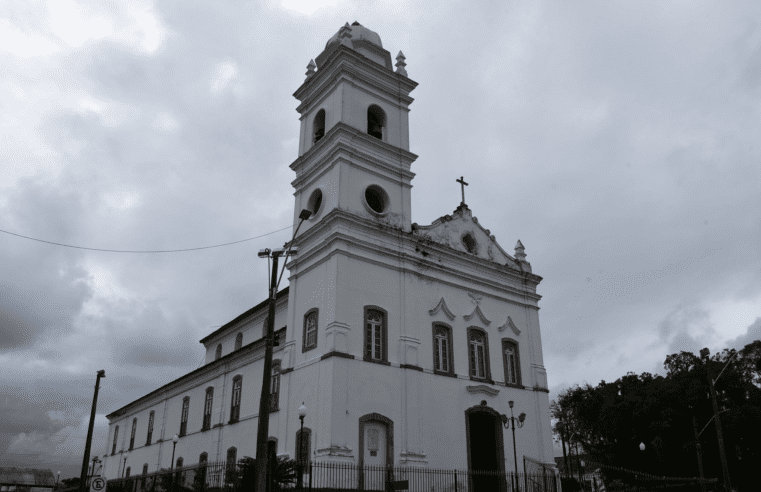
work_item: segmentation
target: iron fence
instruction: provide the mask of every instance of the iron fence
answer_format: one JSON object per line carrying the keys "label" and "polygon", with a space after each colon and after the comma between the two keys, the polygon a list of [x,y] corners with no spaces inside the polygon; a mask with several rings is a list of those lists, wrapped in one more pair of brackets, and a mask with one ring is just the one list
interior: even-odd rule
{"label": "iron fence", "polygon": [[561,482],[562,492],[717,492],[720,490],[717,478],[703,479],[692,477],[672,477],[658,476],[624,468],[595,463],[591,463],[586,466],[583,473],[577,469],[572,473],[561,473]]}
{"label": "iron fence", "polygon": [[[295,462],[291,461],[288,466],[282,467],[274,474],[272,492],[284,490],[324,492],[331,491],[376,491],[407,490],[411,492],[560,492],[560,478],[551,472],[535,474],[469,470],[453,470],[406,467],[389,468],[385,467],[361,466],[351,463],[336,463],[312,462],[303,468],[303,488],[297,488],[296,472],[298,468]],[[231,464],[218,462],[183,467],[172,470],[166,469],[148,474],[114,479],[107,482],[108,492],[254,492],[254,467],[252,462]]]}

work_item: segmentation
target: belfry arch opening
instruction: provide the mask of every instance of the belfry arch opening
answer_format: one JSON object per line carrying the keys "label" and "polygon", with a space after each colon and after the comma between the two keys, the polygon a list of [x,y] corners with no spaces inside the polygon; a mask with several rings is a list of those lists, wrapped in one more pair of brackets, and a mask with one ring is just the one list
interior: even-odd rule
{"label": "belfry arch opening", "polygon": [[320,109],[317,113],[314,119],[313,124],[313,143],[317,142],[324,136],[325,132],[325,120],[326,114],[324,109]]}
{"label": "belfry arch opening", "polygon": [[384,111],[377,105],[371,105],[367,111],[367,133],[376,138],[383,140],[383,135],[386,124],[386,116]]}

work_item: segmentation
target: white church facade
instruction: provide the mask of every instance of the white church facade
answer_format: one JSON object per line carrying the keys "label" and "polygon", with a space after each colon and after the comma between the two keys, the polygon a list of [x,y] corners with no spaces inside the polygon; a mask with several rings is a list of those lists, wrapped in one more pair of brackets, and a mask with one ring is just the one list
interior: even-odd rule
{"label": "white church facade", "polygon": [[[412,165],[417,156],[409,151],[409,93],[418,85],[408,77],[401,51],[394,66],[378,35],[357,23],[343,26],[309,66],[304,83],[295,91],[301,123],[298,157],[290,166],[295,173],[294,229],[301,209],[312,211],[295,240],[300,253],[287,264],[290,285],[277,294],[275,325],[280,344],[275,347],[271,384],[269,433],[279,455],[296,456],[300,425],[298,407],[306,405],[304,451],[310,460],[374,465],[514,471],[512,432],[504,428],[500,415],[510,415],[509,401],[513,401],[515,414],[526,413],[525,426],[517,431],[517,460],[522,469],[524,459],[554,467],[547,380],[543,359],[536,288],[542,278],[533,274],[519,240],[512,256],[505,252],[464,203],[426,227],[411,222]],[[103,453],[106,479],[152,472],[172,466],[173,435],[180,436],[173,453],[177,464],[233,460],[256,455],[258,415],[265,347],[263,335],[267,313],[266,300],[202,339],[207,355],[202,367],[109,414],[108,447]]]}

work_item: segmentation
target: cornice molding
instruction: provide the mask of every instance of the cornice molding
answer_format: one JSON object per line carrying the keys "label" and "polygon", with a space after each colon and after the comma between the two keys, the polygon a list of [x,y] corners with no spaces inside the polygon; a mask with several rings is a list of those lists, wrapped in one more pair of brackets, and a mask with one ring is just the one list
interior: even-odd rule
{"label": "cornice molding", "polygon": [[444,297],[442,297],[437,305],[434,309],[429,310],[429,315],[433,316],[437,315],[441,310],[450,321],[455,320],[455,316],[447,306]]}
{"label": "cornice molding", "polygon": [[483,385],[469,385],[465,387],[467,391],[472,394],[477,394],[481,393],[485,394],[489,396],[496,396],[499,394],[500,390],[488,386],[481,384]]}

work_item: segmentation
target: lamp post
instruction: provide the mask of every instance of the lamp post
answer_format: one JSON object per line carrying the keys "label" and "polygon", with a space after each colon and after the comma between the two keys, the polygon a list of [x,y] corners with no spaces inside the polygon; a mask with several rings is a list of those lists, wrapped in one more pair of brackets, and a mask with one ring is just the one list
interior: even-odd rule
{"label": "lamp post", "polygon": [[172,439],[173,445],[172,459],[171,460],[170,469],[173,470],[174,466],[174,461],[176,445],[179,440],[179,435],[175,434]]}
{"label": "lamp post", "polygon": [[709,357],[710,352],[708,348],[703,348],[700,352],[701,357],[705,362],[715,420],[716,420],[716,430],[723,475],[723,486],[726,492],[731,491],[731,486],[724,446],[722,427],[719,413],[715,387],[715,383],[723,373],[730,362],[737,352],[728,360],[718,377],[714,381],[713,377]]}
{"label": "lamp post", "polygon": [[512,431],[514,454],[515,487],[517,492],[519,483],[517,475],[518,471],[516,443],[515,430],[517,424],[517,428],[522,428],[524,424],[526,415],[525,413],[521,413],[518,417],[514,417],[513,411],[514,401],[510,401],[508,402],[512,416],[508,417],[504,414],[501,416],[504,427],[507,429],[511,427],[508,423],[509,421],[512,425]]}
{"label": "lamp post", "polygon": [[[299,216],[300,221],[295,230],[287,251],[283,247],[274,250],[266,249],[260,250],[258,254],[259,258],[272,258],[272,274],[269,289],[269,300],[267,324],[267,333],[265,337],[265,349],[262,386],[260,398],[256,453],[255,461],[256,469],[256,487],[255,492],[268,492],[268,474],[269,468],[268,463],[269,459],[268,452],[269,418],[270,411],[269,404],[270,383],[273,351],[275,312],[277,290],[289,256],[295,256],[299,248],[294,248],[293,244],[297,233],[304,220],[308,219],[312,215],[309,210],[303,209]],[[279,256],[284,256],[284,265],[279,279],[277,273]]]}
{"label": "lamp post", "polygon": [[58,471],[57,473],[56,488],[57,489],[59,488],[59,484],[60,474],[62,472]]}
{"label": "lamp post", "polygon": [[126,463],[129,455],[129,451],[126,451],[124,455],[124,459],[123,470],[122,478],[124,478],[124,474],[126,470]]}
{"label": "lamp post", "polygon": [[298,410],[299,414],[299,418],[301,423],[299,438],[299,471],[297,485],[299,489],[303,488],[303,464],[304,460],[303,437],[303,430],[304,420],[306,413],[306,408],[303,401]]}
{"label": "lamp post", "polygon": [[[99,383],[100,379],[105,377],[105,370],[102,370],[97,371],[96,382],[94,389],[94,393],[88,430],[80,476],[80,483],[79,488],[80,492],[85,492],[87,477],[87,470],[89,462],[89,458],[96,410],[97,400],[99,389]],[[117,466],[117,473],[118,471],[118,464]]]}

